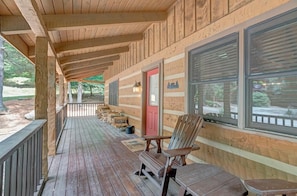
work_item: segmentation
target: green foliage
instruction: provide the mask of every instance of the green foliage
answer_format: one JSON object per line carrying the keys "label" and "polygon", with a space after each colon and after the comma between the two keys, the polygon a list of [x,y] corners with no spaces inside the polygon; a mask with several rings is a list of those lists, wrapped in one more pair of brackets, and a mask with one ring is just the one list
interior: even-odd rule
{"label": "green foliage", "polygon": [[[4,71],[4,83],[5,85],[22,87],[32,87],[34,86],[35,70],[34,65],[18,51],[16,49],[6,42],[4,42]],[[27,82],[23,84],[18,84],[8,79],[14,78],[15,77],[21,77],[30,78]]]}
{"label": "green foliage", "polygon": [[104,75],[98,75],[94,76],[91,77],[85,79],[87,80],[91,80],[98,81],[104,81],[103,76]]}
{"label": "green foliage", "polygon": [[258,107],[265,107],[270,106],[270,100],[267,94],[266,93],[258,92],[254,92],[253,95],[253,106]]}

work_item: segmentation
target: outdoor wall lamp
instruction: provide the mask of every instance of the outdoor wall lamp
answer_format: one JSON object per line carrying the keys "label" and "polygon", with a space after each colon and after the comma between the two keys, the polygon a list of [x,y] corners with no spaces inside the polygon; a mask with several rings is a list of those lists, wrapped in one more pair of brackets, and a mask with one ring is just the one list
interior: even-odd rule
{"label": "outdoor wall lamp", "polygon": [[139,81],[140,82],[135,81],[135,84],[133,86],[133,92],[140,92],[141,90],[141,82]]}

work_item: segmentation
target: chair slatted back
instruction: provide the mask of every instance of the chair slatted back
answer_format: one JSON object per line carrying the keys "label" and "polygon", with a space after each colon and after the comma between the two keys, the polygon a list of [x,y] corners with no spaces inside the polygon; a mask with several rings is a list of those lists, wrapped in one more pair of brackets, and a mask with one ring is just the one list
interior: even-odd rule
{"label": "chair slatted back", "polygon": [[179,148],[192,147],[201,128],[203,123],[203,119],[200,115],[190,114],[180,115],[177,121],[176,125],[174,129],[173,134],[169,143],[168,149],[174,149]]}

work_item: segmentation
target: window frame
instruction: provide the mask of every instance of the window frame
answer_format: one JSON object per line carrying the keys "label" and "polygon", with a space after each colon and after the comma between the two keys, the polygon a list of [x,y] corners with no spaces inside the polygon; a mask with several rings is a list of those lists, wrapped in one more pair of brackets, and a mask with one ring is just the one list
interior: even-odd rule
{"label": "window frame", "polygon": [[[189,113],[196,113],[195,110],[195,104],[193,100],[195,90],[194,89],[196,85],[215,84],[213,83],[224,82],[224,83],[229,81],[234,83],[234,80],[237,84],[237,92],[238,94],[239,82],[239,32],[232,32],[219,38],[208,42],[204,44],[187,51],[188,55],[188,62],[189,66],[188,73],[188,89],[187,89],[189,93],[188,100],[188,109]],[[190,73],[192,69],[193,64],[193,60],[192,56],[208,51],[215,48],[219,48],[225,44],[229,44],[235,41],[236,42],[237,56],[236,62],[237,68],[237,73],[235,77],[223,78],[205,81],[198,81],[193,82],[192,74]],[[236,119],[222,118],[213,116],[210,118],[209,116],[203,115],[203,118],[207,121],[228,124],[237,126],[238,124],[238,118]],[[239,104],[239,97],[237,94],[237,104]],[[199,102],[199,108],[203,107]],[[238,112],[236,116],[238,117]]]}
{"label": "window frame", "polygon": [[115,81],[109,83],[109,105],[119,106],[118,105],[119,95],[119,80],[115,80]]}
{"label": "window frame", "polygon": [[[269,73],[250,74],[251,54],[250,56],[249,52],[252,46],[252,42],[251,39],[253,35],[258,34],[281,27],[288,24],[296,23],[297,17],[296,18],[297,9],[294,9],[283,13],[250,26],[244,30],[244,45],[245,49],[244,56],[245,66],[244,64],[245,76],[245,92],[246,96],[245,103],[245,127],[249,129],[258,129],[266,131],[271,134],[275,133],[280,134],[284,134],[292,136],[297,136],[296,127],[290,127],[282,125],[277,125],[255,122],[253,122],[253,111],[252,113],[253,108],[252,103],[253,99],[252,94],[253,81],[256,79],[260,79],[278,77],[287,77],[292,76],[297,74],[297,70],[295,71],[290,71],[286,70],[278,72],[277,73],[272,71]],[[279,116],[274,117],[277,119],[277,117],[282,118]]]}
{"label": "window frame", "polygon": [[[185,108],[185,112],[191,113],[191,110],[194,110],[194,101],[191,102],[194,93],[191,88],[190,75],[190,63],[191,59],[189,58],[190,54],[189,52],[194,49],[212,42],[218,40],[223,37],[230,34],[235,33],[239,33],[239,63],[238,86],[238,117],[237,128],[243,131],[243,130],[251,132],[260,133],[285,137],[291,137],[295,138],[297,134],[290,131],[283,131],[283,129],[287,129],[287,127],[283,126],[277,130],[267,129],[266,125],[261,126],[257,127],[253,127],[249,126],[248,121],[248,112],[249,108],[247,105],[249,96],[251,97],[248,92],[248,81],[246,77],[247,72],[246,66],[247,64],[246,59],[247,45],[246,34],[246,30],[252,27],[257,26],[262,26],[262,28],[265,28],[276,21],[276,20],[281,21],[284,19],[280,17],[287,15],[288,20],[294,20],[296,15],[297,8],[296,7],[292,9],[292,6],[286,5],[282,9],[272,10],[258,16],[252,18],[244,22],[209,37],[201,40],[186,48],[185,54],[186,71],[186,84],[185,89],[186,97]],[[229,126],[229,124],[218,122],[212,122],[213,123],[219,124],[222,126]],[[296,128],[294,131],[296,132]],[[281,131],[278,130],[282,129]]]}

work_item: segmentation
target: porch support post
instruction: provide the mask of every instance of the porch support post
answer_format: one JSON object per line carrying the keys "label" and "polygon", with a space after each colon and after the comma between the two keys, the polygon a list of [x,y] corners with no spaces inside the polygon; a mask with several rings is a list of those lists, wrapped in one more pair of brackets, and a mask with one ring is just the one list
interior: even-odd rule
{"label": "porch support post", "polygon": [[64,82],[64,103],[68,103],[67,98],[68,100],[67,92],[68,94],[68,82]]}
{"label": "porch support post", "polygon": [[64,88],[64,77],[63,75],[59,75],[59,104],[60,106],[64,106],[65,101],[64,103],[65,97],[64,99],[65,94],[64,96],[65,91]]}
{"label": "porch support post", "polygon": [[55,57],[49,55],[48,60],[48,148],[49,150],[48,155],[55,155],[56,153],[56,81],[56,77],[55,73],[56,61]]}
{"label": "porch support post", "polygon": [[[48,57],[48,41],[46,37],[37,37],[36,40],[35,54],[36,56],[35,68],[36,72],[35,79],[35,119],[44,119],[48,120],[48,115],[47,111],[48,105],[48,67],[47,63]],[[43,128],[43,135],[42,158],[42,174],[46,182],[48,175],[48,124],[46,123]]]}

